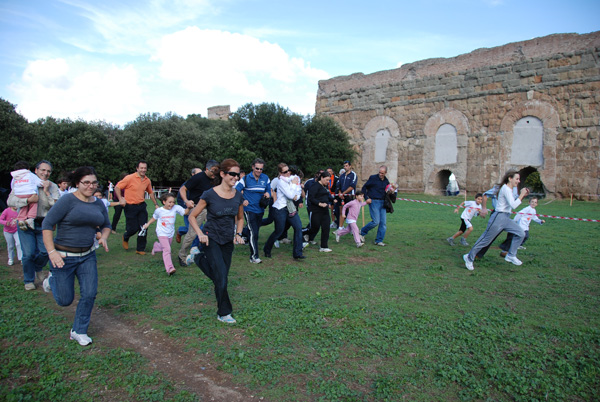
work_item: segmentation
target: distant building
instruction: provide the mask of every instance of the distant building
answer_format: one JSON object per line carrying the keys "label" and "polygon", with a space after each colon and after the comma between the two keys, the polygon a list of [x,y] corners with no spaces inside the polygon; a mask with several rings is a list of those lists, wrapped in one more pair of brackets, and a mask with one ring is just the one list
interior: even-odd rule
{"label": "distant building", "polygon": [[225,105],[223,106],[216,106],[210,107],[207,109],[208,113],[208,119],[219,120],[228,120],[230,113],[231,115],[230,105]]}

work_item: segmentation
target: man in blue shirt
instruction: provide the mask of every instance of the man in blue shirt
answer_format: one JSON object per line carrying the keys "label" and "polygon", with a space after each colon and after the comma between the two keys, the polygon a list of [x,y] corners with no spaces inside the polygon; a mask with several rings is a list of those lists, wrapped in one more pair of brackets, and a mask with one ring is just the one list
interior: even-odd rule
{"label": "man in blue shirt", "polygon": [[252,173],[245,176],[239,182],[236,187],[238,191],[242,192],[244,200],[244,214],[247,222],[249,239],[248,243],[250,247],[251,254],[250,259],[250,263],[261,263],[258,252],[258,240],[259,232],[264,212],[264,208],[259,204],[263,197],[269,198],[271,192],[270,181],[267,175],[263,173],[265,161],[257,157],[252,164]]}
{"label": "man in blue shirt", "polygon": [[386,210],[384,206],[384,201],[386,193],[386,187],[390,184],[386,176],[387,171],[387,167],[383,165],[379,167],[379,174],[371,175],[368,180],[363,186],[362,191],[366,198],[371,200],[369,207],[371,217],[371,221],[361,229],[360,235],[364,236],[372,229],[378,226],[375,244],[379,246],[383,246],[387,245],[383,241],[386,231]]}

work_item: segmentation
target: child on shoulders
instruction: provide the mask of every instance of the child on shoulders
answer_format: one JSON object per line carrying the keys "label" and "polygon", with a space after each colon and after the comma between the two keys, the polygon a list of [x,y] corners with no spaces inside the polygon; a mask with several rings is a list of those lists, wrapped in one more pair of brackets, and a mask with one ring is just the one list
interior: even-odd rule
{"label": "child on shoulders", "polygon": [[[19,198],[27,198],[38,194],[38,189],[44,185],[42,180],[36,175],[29,170],[29,164],[24,161],[19,161],[14,166],[14,171],[10,172],[13,178],[11,182],[11,187],[13,194]],[[35,229],[34,220],[37,215],[37,210],[38,204],[37,203],[29,203],[25,206],[19,209],[17,219],[20,230]]]}

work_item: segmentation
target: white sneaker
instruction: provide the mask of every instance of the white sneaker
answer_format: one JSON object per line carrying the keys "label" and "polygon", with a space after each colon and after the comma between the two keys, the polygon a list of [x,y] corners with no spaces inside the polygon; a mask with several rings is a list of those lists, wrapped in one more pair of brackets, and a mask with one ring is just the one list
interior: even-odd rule
{"label": "white sneaker", "polygon": [[33,230],[35,229],[35,223],[33,218],[30,218],[25,220],[27,227]]}
{"label": "white sneaker", "polygon": [[303,242],[302,247],[303,249],[307,247],[310,243],[308,242]]}
{"label": "white sneaker", "polygon": [[186,265],[188,266],[192,265],[192,264],[194,261],[194,256],[190,254],[188,255],[187,256],[185,262]]}
{"label": "white sneaker", "polygon": [[49,279],[52,275],[51,271],[48,276],[48,277],[45,278],[42,283],[43,290],[47,293],[51,292],[51,287],[49,281]]}
{"label": "white sneaker", "polygon": [[280,243],[285,244],[290,244],[293,242],[289,239],[287,238],[283,238],[285,239],[280,240]]}
{"label": "white sneaker", "polygon": [[466,255],[463,255],[463,259],[465,263],[466,268],[471,271],[474,270],[473,262],[471,262],[468,258],[468,254],[464,254]]}
{"label": "white sneaker", "polygon": [[309,241],[309,236],[310,235],[306,234],[302,236],[304,237],[303,238],[305,242]]}
{"label": "white sneaker", "polygon": [[504,259],[506,260],[504,261],[510,262],[515,265],[519,266],[522,265],[522,261],[521,261],[515,256],[511,256],[507,255]]}
{"label": "white sneaker", "polygon": [[92,343],[92,339],[86,334],[79,334],[72,330],[70,332],[70,338],[71,340],[75,340],[82,346],[86,346]]}
{"label": "white sneaker", "polygon": [[386,244],[382,242],[377,242],[374,244],[378,246],[385,247],[386,245]]}
{"label": "white sneaker", "polygon": [[460,241],[460,244],[464,246],[468,246],[469,244],[463,236]]}
{"label": "white sneaker", "polygon": [[332,252],[333,250],[329,248],[320,248],[319,251],[322,252]]}
{"label": "white sneaker", "polygon": [[190,255],[194,256],[201,253],[200,252],[200,251],[198,247],[195,246],[190,249]]}
{"label": "white sneaker", "polygon": [[365,237],[363,235],[359,235],[360,238],[362,243],[365,243]]}
{"label": "white sneaker", "polygon": [[309,242],[311,245],[315,245],[318,243],[314,240]]}
{"label": "white sneaker", "polygon": [[256,258],[252,256],[251,258],[250,256],[250,262],[253,263],[258,264],[262,262],[262,260],[260,258],[256,257]]}
{"label": "white sneaker", "polygon": [[338,225],[334,222],[333,221],[330,225],[330,228],[335,229],[339,228],[338,227]]}
{"label": "white sneaker", "polygon": [[217,317],[219,321],[230,324],[235,324],[236,322],[236,320],[229,314],[230,315],[223,316],[219,316]]}
{"label": "white sneaker", "polygon": [[358,243],[356,243],[356,247],[359,248],[363,246],[365,244],[362,242]]}
{"label": "white sneaker", "polygon": [[340,234],[339,236],[338,231],[336,231],[334,232],[335,236],[335,241],[339,243],[340,238]]}
{"label": "white sneaker", "polygon": [[518,250],[526,250],[526,247],[522,246],[520,246],[519,245]]}
{"label": "white sneaker", "polygon": [[8,260],[8,265],[10,266],[14,265],[14,261],[11,259]]}
{"label": "white sneaker", "polygon": [[35,284],[33,283],[25,283],[24,287],[27,291],[31,290],[35,290],[36,288]]}
{"label": "white sneaker", "polygon": [[274,243],[274,247],[276,248],[280,248],[280,244],[278,240],[277,239]]}

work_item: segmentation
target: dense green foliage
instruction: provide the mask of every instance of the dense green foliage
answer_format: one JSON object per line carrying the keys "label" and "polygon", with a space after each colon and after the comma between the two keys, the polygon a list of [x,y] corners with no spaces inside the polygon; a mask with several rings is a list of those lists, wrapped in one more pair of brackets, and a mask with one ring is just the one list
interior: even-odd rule
{"label": "dense green foliage", "polygon": [[56,180],[61,173],[83,165],[90,165],[96,168],[101,182],[105,184],[109,180],[116,182],[122,172],[133,173],[137,160],[146,160],[149,165],[148,175],[156,185],[178,185],[187,179],[192,168],[203,167],[208,159],[222,160],[226,158],[235,158],[244,169],[248,169],[255,158],[261,156],[267,163],[267,174],[274,175],[277,162],[294,164],[311,173],[328,165],[339,166],[343,160],[351,159],[353,155],[348,136],[338,124],[328,117],[304,117],[275,104],[244,105],[228,121],[210,120],[194,113],[184,118],[172,113],[161,115],[157,113],[143,114],[122,128],[102,122],[75,121],[49,117],[30,123],[19,114],[14,105],[0,98],[0,151],[7,156],[0,161],[0,168],[5,186],[16,160],[27,160],[32,165],[43,158],[53,162],[54,172],[51,179]]}

